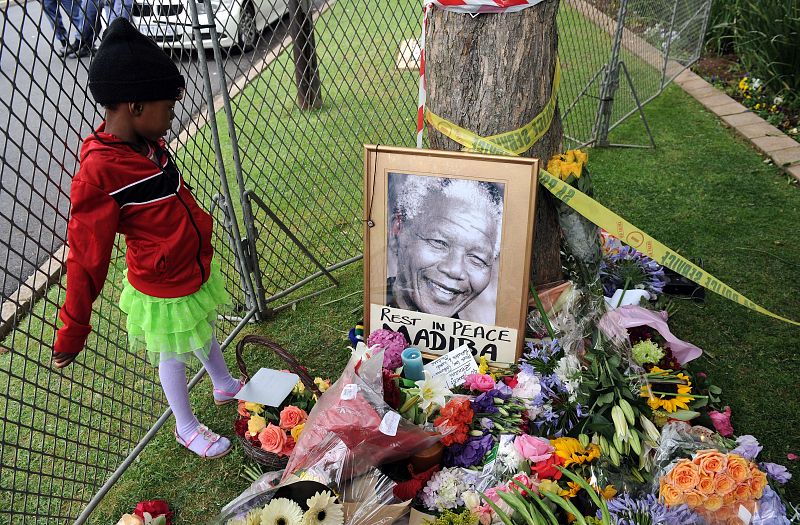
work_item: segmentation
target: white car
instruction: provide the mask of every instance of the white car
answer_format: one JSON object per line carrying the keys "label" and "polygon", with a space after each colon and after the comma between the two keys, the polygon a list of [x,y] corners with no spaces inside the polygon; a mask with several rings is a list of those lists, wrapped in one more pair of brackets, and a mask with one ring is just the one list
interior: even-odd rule
{"label": "white car", "polygon": [[[252,49],[267,25],[279,20],[287,11],[287,0],[196,0],[200,25],[204,26],[208,23],[207,12],[209,8],[214,9],[216,29],[221,47],[237,46],[244,50]],[[144,34],[151,37],[163,48],[195,49],[195,43],[188,0],[134,0],[132,11],[132,23]],[[208,49],[212,47],[210,28],[202,27],[201,32],[203,48]]]}

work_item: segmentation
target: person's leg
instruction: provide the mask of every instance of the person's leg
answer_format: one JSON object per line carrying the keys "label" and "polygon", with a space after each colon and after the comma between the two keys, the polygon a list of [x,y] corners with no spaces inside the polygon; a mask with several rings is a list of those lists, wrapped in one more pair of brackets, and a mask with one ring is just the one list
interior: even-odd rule
{"label": "person's leg", "polygon": [[70,25],[67,29],[68,37],[70,33],[74,36],[73,42],[78,42],[80,39],[80,33],[83,19],[81,7],[81,0],[61,0],[61,4],[69,16]]}
{"label": "person's leg", "polygon": [[107,9],[109,26],[116,18],[122,17],[130,21],[132,8],[132,0],[108,0]]}
{"label": "person's leg", "polygon": [[43,11],[50,22],[54,30],[56,39],[63,44],[68,42],[67,38],[68,34],[67,30],[63,24],[59,8],[59,0],[42,0]]}
{"label": "person's leg", "polygon": [[211,432],[201,425],[193,413],[189,401],[185,367],[184,363],[174,358],[161,361],[158,368],[160,381],[167,400],[176,420],[176,436],[179,442],[193,452],[201,456],[210,457],[222,455],[230,449],[230,441]]}
{"label": "person's leg", "polygon": [[227,403],[234,400],[233,396],[241,389],[241,382],[232,377],[224,360],[219,343],[214,336],[211,344],[210,351],[207,357],[204,352],[196,351],[195,354],[201,362],[211,378],[214,389],[213,395],[216,403],[221,404]]}

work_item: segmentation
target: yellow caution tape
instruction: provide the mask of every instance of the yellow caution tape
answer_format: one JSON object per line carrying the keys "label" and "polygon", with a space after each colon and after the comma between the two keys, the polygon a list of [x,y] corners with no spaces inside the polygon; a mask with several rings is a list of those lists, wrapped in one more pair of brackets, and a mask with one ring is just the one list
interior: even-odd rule
{"label": "yellow caution tape", "polygon": [[481,137],[438,116],[429,110],[426,110],[426,117],[429,124],[441,133],[464,145],[467,150],[480,153],[518,156],[530,149],[550,129],[556,109],[557,93],[560,85],[561,75],[560,63],[557,58],[555,69],[551,95],[543,110],[529,122],[518,129],[487,137]]}
{"label": "yellow caution tape", "polygon": [[[732,301],[770,317],[798,326],[800,323],[773,313],[757,304],[638,228],[577,189],[540,168],[538,181],[557,198],[587,219],[622,241],[653,259],[657,262],[698,284]],[[513,141],[524,135],[519,130],[489,137],[481,137],[467,130],[429,113],[429,121],[437,130],[472,151],[513,156],[530,148],[533,144],[526,141],[524,150]],[[514,140],[506,139],[502,145],[491,140],[496,137],[506,137],[517,134]],[[533,128],[532,123],[547,113],[547,108],[524,128]],[[534,142],[543,136],[543,132],[537,135],[527,135],[527,137],[536,137]]]}

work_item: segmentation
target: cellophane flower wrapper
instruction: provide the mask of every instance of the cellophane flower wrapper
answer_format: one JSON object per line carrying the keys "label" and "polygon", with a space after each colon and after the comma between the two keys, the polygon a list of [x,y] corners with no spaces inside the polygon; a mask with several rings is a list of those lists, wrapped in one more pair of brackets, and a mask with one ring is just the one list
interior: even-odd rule
{"label": "cellophane flower wrapper", "polygon": [[307,471],[319,463],[325,461],[325,456],[341,442],[348,453],[344,455],[345,464],[341,467],[343,473],[354,477],[372,467],[406,458],[433,445],[441,438],[443,434],[427,432],[421,427],[401,418],[383,399],[383,352],[377,352],[371,358],[364,360],[354,355],[339,378],[320,398],[310,413],[284,473],[283,480],[301,470]]}
{"label": "cellophane flower wrapper", "polygon": [[370,459],[353,453],[336,434],[330,434],[317,444],[312,451],[319,460],[295,472],[289,479],[297,478],[303,480],[316,481],[333,488],[348,510],[346,520],[346,525],[365,525],[379,522],[379,514],[390,504],[401,503],[394,497],[393,490],[397,484],[373,466],[369,465]]}

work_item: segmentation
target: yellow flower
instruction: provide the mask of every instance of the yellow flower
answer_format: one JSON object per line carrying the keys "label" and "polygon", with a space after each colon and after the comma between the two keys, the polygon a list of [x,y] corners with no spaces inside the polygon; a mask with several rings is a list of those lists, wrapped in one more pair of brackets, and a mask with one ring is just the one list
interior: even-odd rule
{"label": "yellow flower", "polygon": [[598,491],[605,500],[609,500],[613,498],[618,492],[614,486],[609,484],[605,488]]}
{"label": "yellow flower", "polygon": [[257,415],[252,415],[248,421],[248,430],[252,436],[257,435],[260,431],[266,427],[266,422],[265,418]]}
{"label": "yellow flower", "polygon": [[566,180],[571,174],[577,178],[581,177],[582,167],[579,163],[575,162],[567,162],[561,164],[561,176],[562,180]]}
{"label": "yellow flower", "polygon": [[318,388],[321,393],[324,393],[330,386],[330,380],[324,380],[320,377],[316,377],[314,380],[315,386],[316,384]]}
{"label": "yellow flower", "polygon": [[555,177],[561,178],[561,168],[562,162],[559,155],[554,155],[548,162],[547,167],[547,171]]}
{"label": "yellow flower", "polygon": [[573,464],[582,464],[590,462],[600,457],[600,450],[598,446],[594,444],[590,444],[588,448],[584,448],[577,439],[568,437],[563,437],[551,440],[551,444],[555,450],[555,454],[564,459],[564,467],[567,468]]}
{"label": "yellow flower", "polygon": [[575,482],[569,481],[567,484],[569,488],[569,489],[565,495],[568,498],[572,498],[576,496],[580,492],[581,488],[579,484]]}
{"label": "yellow flower", "polygon": [[576,162],[580,163],[582,165],[586,164],[588,161],[588,153],[584,152],[580,150],[571,150],[574,156]]}
{"label": "yellow flower", "polygon": [[555,482],[549,479],[543,479],[538,486],[538,490],[541,494],[541,492],[546,492],[554,494],[558,494],[562,492],[560,486]]}
{"label": "yellow flower", "polygon": [[290,430],[290,433],[293,439],[297,442],[304,428],[304,423],[301,423]]}
{"label": "yellow flower", "polygon": [[259,414],[264,411],[263,405],[257,403],[251,402],[245,402],[244,407],[245,405],[245,409],[249,411],[254,413]]}
{"label": "yellow flower", "polygon": [[481,374],[485,374],[489,371],[489,366],[488,361],[485,356],[481,356],[479,359],[479,364],[478,373]]}
{"label": "yellow flower", "polygon": [[[679,383],[660,383],[656,380],[649,384],[642,387],[640,395],[642,397],[648,398],[647,403],[654,411],[662,408],[669,413],[675,412],[679,409],[688,409],[688,403],[696,399],[691,395],[691,382],[688,376],[682,373],[671,374],[671,376],[682,381]],[[666,371],[654,366],[650,372],[652,374]],[[675,390],[675,393],[667,392],[666,389]]]}
{"label": "yellow flower", "polygon": [[304,392],[305,390],[305,386],[302,381],[303,380],[299,380],[295,386],[293,390],[294,395],[295,394],[299,394]]}

